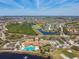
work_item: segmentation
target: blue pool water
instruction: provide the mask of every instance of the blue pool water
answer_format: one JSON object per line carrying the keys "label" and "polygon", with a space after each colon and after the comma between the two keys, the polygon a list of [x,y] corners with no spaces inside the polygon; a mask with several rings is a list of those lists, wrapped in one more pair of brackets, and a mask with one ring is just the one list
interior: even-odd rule
{"label": "blue pool water", "polygon": [[50,58],[45,58],[38,56],[26,54],[22,54],[14,53],[6,52],[2,52],[4,53],[0,53],[0,59],[48,59]]}
{"label": "blue pool water", "polygon": [[41,29],[38,29],[42,34],[46,35],[50,35],[59,34],[56,32],[47,32]]}
{"label": "blue pool water", "polygon": [[22,50],[33,51],[35,50],[35,46],[31,45],[27,46]]}

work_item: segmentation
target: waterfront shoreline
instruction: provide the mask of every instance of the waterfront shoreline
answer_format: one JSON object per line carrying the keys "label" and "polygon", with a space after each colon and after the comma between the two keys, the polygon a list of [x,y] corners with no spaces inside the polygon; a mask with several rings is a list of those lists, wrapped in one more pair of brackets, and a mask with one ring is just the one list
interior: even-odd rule
{"label": "waterfront shoreline", "polygon": [[16,50],[18,51],[10,50],[0,50],[0,55],[2,53],[6,53],[19,54],[24,54],[28,55],[41,57],[47,59],[48,59],[48,56],[44,56],[39,52],[28,51]]}

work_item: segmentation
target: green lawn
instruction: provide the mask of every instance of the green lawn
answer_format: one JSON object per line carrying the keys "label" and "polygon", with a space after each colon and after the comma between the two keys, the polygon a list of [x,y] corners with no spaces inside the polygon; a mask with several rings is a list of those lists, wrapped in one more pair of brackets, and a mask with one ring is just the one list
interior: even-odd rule
{"label": "green lawn", "polygon": [[71,59],[75,58],[73,57],[78,57],[79,59],[79,51],[72,50],[72,52],[71,53],[66,50],[68,49],[59,49],[55,50],[51,55],[53,56],[53,59],[63,59],[60,55],[60,54],[64,54],[65,55]]}
{"label": "green lawn", "polygon": [[59,41],[60,44],[64,44],[64,42],[60,40]]}
{"label": "green lawn", "polygon": [[65,50],[61,50],[63,51],[61,52],[70,58],[72,58],[77,57],[75,53],[69,53],[69,52]]}
{"label": "green lawn", "polygon": [[60,49],[57,51],[59,51],[64,54],[68,57],[72,59],[72,58],[77,57],[79,58],[79,51],[74,51],[76,50],[71,49],[72,52],[68,52],[67,49]]}
{"label": "green lawn", "polygon": [[17,33],[30,35],[36,35],[36,34],[32,29],[32,23],[21,23],[23,24],[15,23],[16,24],[11,23],[6,26],[8,30],[6,30],[10,33]]}

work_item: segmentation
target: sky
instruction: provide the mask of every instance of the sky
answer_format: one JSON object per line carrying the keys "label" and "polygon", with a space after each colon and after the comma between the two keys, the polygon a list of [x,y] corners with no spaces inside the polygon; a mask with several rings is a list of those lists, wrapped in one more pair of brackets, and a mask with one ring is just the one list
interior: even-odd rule
{"label": "sky", "polygon": [[22,15],[27,16],[79,16],[79,0],[0,0],[0,16],[24,16]]}

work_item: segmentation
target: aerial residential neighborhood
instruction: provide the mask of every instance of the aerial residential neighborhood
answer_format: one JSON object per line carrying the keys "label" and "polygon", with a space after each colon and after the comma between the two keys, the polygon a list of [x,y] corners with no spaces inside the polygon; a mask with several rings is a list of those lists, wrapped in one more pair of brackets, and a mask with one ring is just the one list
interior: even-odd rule
{"label": "aerial residential neighborhood", "polygon": [[46,16],[48,17],[42,16],[23,16],[25,17],[19,16],[9,16],[5,17],[0,17],[0,52],[5,52],[3,51],[9,52],[24,53],[40,56],[45,57],[43,58],[48,58],[50,57],[52,59],[79,59],[79,17],[60,17]]}
{"label": "aerial residential neighborhood", "polygon": [[0,0],[0,59],[79,59],[79,0]]}

